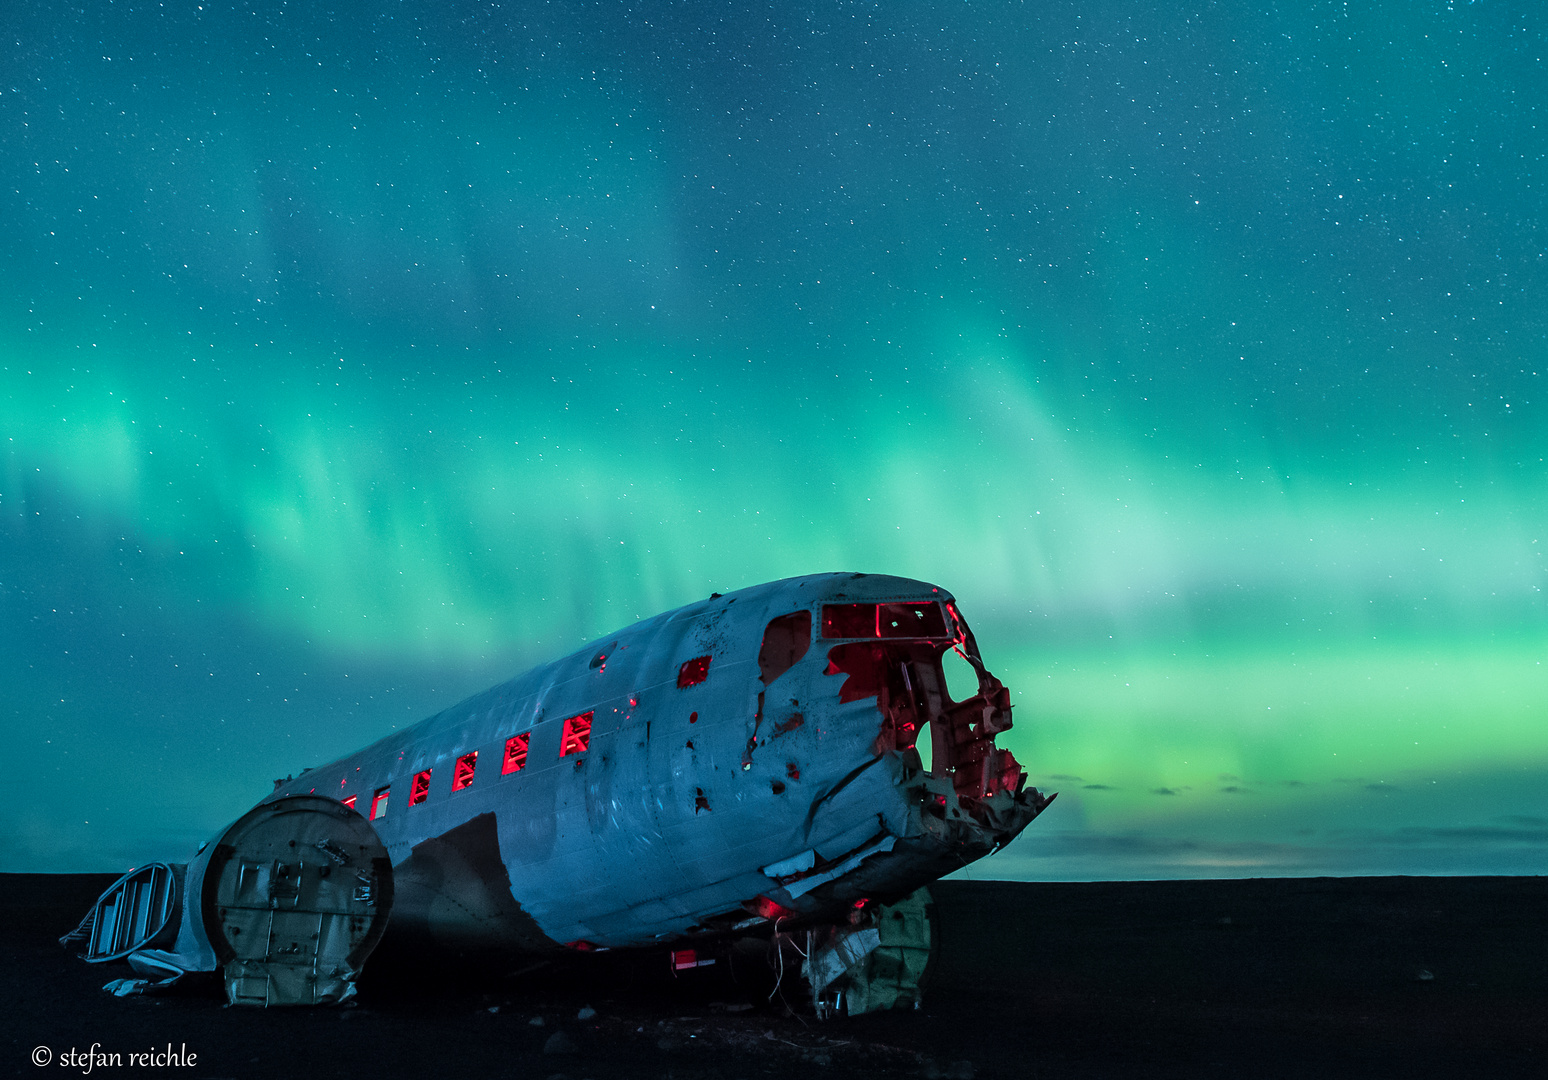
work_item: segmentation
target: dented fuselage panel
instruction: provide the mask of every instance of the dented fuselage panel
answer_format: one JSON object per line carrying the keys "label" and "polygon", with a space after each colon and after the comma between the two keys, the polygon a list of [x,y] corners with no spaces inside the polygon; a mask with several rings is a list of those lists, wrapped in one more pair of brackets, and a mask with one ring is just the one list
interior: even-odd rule
{"label": "dented fuselage panel", "polygon": [[[270,799],[310,793],[344,801],[368,817],[389,852],[396,884],[389,934],[418,934],[443,945],[524,950],[645,946],[770,919],[838,921],[858,898],[896,899],[1010,842],[1048,803],[994,738],[1012,725],[1009,693],[985,668],[951,594],[927,583],[895,577],[841,573],[789,579],[718,596],[654,617],[466,700],[400,733],[277,787]],[[947,650],[958,650],[978,673],[977,693],[958,703],[948,695],[940,659]],[[916,743],[928,731],[931,767],[926,770]]]}

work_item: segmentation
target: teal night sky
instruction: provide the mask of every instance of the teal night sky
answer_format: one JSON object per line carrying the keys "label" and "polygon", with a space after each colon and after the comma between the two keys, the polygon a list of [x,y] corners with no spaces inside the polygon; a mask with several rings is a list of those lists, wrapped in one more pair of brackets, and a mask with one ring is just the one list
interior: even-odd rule
{"label": "teal night sky", "polygon": [[1031,878],[1548,872],[1548,470],[1547,39],[1539,5],[1492,2],[1237,4],[358,2],[326,14],[313,4],[188,2],[59,5],[18,0],[0,9],[0,722],[7,784],[0,805],[0,870],[119,870],[151,858],[179,859],[290,773],[329,759],[621,625],[706,595],[789,575],[848,569],[922,577],[951,589],[1018,705],[1008,743],[1056,804],[1020,840],[970,875]]}

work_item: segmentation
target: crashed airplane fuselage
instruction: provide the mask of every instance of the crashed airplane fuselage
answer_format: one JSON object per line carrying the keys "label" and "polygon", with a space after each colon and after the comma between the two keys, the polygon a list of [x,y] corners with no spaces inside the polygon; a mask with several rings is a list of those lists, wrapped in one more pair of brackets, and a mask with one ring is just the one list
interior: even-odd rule
{"label": "crashed airplane fuselage", "polygon": [[[362,814],[384,846],[390,866],[370,871],[365,844],[352,866],[330,856],[339,875],[355,874],[372,904],[390,906],[391,934],[416,935],[440,947],[531,952],[674,945],[772,922],[779,927],[843,924],[862,901],[892,902],[1011,841],[1048,803],[994,737],[1011,727],[1010,693],[986,670],[951,594],[927,583],[889,576],[837,573],[788,579],[721,595],[656,616],[490,689],[337,761],[278,784],[253,814],[329,799]],[[243,890],[263,874],[306,880],[306,867],[285,870],[254,855],[252,872],[195,863],[186,873],[185,922],[202,921],[216,940]],[[941,659],[948,650],[960,652],[977,674],[976,692],[957,702],[948,695]],[[154,954],[172,967],[188,953],[185,926],[178,946]],[[219,842],[199,859],[231,862],[234,842]],[[928,769],[918,750],[928,737]]]}

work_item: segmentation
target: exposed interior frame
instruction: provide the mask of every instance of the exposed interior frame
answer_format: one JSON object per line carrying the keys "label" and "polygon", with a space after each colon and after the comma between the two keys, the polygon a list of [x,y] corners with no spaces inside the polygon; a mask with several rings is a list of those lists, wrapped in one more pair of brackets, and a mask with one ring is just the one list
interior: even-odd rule
{"label": "exposed interior frame", "polygon": [[[840,690],[841,703],[875,695],[882,720],[874,748],[877,753],[914,749],[921,731],[929,724],[932,775],[949,777],[959,802],[971,812],[975,804],[1003,791],[1019,795],[1027,780],[1012,752],[995,746],[995,736],[1012,727],[1010,691],[983,666],[975,640],[951,602],[946,602],[949,638],[849,641],[830,648],[828,673],[848,675]],[[971,665],[977,677],[977,692],[959,702],[950,698],[941,661],[947,650],[954,650]]]}

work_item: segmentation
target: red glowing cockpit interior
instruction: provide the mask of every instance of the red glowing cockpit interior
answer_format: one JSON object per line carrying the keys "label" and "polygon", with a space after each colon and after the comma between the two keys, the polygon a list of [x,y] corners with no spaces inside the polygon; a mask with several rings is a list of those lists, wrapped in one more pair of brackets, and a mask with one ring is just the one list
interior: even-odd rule
{"label": "red glowing cockpit interior", "polygon": [[829,639],[858,638],[931,639],[944,639],[949,636],[939,604],[933,600],[910,603],[850,604],[824,604],[822,610],[822,637]]}
{"label": "red glowing cockpit interior", "polygon": [[[875,697],[882,720],[875,752],[912,749],[928,725],[930,773],[949,776],[963,805],[988,798],[1001,791],[1018,793],[1027,780],[1011,752],[995,746],[995,735],[1012,727],[1010,692],[982,665],[975,642],[952,604],[945,613],[936,602],[823,605],[823,638],[857,638],[830,647],[825,674],[845,676],[838,690],[840,703]],[[955,649],[977,672],[976,692],[957,702],[949,694],[941,660],[947,649]]]}

